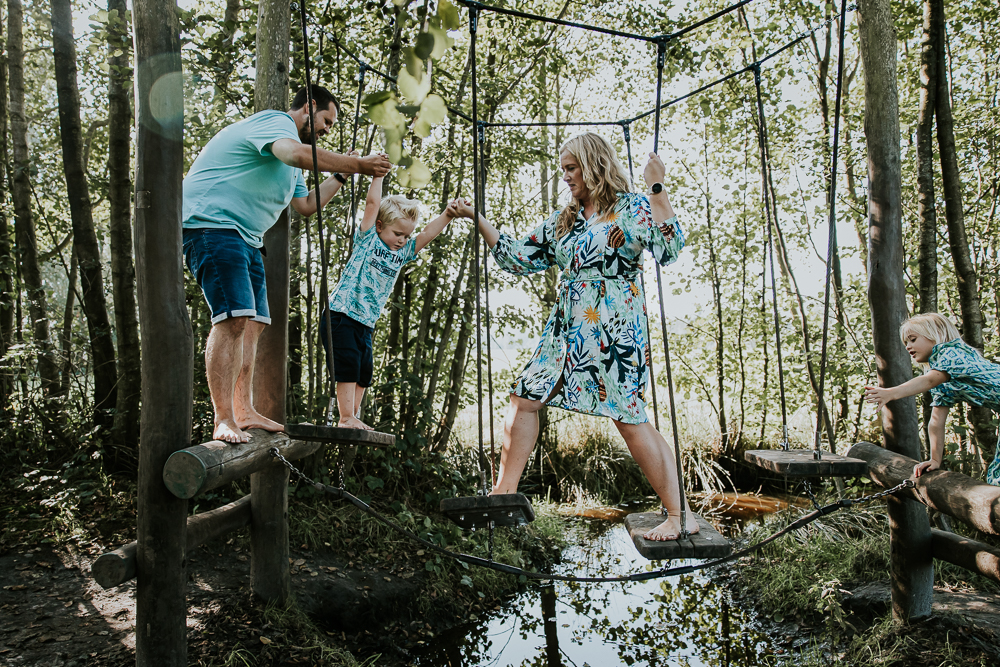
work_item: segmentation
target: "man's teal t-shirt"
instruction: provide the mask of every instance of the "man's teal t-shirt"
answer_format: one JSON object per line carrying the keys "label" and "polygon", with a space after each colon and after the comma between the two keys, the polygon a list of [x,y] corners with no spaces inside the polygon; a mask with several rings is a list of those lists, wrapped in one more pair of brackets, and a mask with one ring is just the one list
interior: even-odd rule
{"label": "man's teal t-shirt", "polygon": [[397,276],[403,265],[413,260],[417,255],[415,238],[410,238],[400,250],[391,250],[377,234],[376,226],[372,225],[369,229],[363,232],[358,229],[355,234],[353,251],[344,270],[340,281],[331,295],[330,310],[343,313],[368,327],[373,327],[392,291]]}
{"label": "man's teal t-shirt", "polygon": [[197,157],[183,181],[183,227],[187,229],[235,229],[251,247],[261,248],[263,235],[276,221],[293,197],[306,197],[309,192],[300,169],[284,164],[271,153],[271,143],[287,138],[300,142],[295,122],[288,113],[267,109],[223,129],[212,138]]}

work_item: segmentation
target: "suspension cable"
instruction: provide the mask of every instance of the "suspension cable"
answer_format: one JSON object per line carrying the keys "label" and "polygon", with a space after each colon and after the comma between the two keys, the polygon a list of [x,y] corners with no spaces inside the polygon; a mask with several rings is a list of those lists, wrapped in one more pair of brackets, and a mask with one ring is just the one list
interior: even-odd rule
{"label": "suspension cable", "polygon": [[[825,410],[824,393],[828,348],[830,298],[834,252],[837,245],[836,222],[836,193],[839,140],[840,117],[842,97],[842,85],[844,70],[844,42],[846,23],[847,0],[842,0],[839,30],[838,64],[835,105],[833,139],[828,196],[829,213],[828,224],[828,248],[826,262],[823,321],[822,346],[817,396],[818,408],[817,424],[814,445],[814,459],[819,460],[822,456],[821,441]],[[830,427],[830,451],[835,452],[835,430]]]}
{"label": "suspension cable", "polygon": [[[688,539],[690,535],[686,522],[686,499],[683,474],[683,465],[676,411],[674,388],[669,349],[669,339],[666,322],[665,305],[660,266],[654,259],[654,263],[659,302],[664,349],[671,424],[673,438],[680,513],[680,539]],[[657,72],[656,101],[654,121],[653,152],[658,153],[661,113],[661,101],[663,70],[665,64],[666,42],[659,42],[656,63]]]}
{"label": "suspension cable", "polygon": [[[651,342],[647,337],[645,353],[648,357],[647,364],[649,371],[649,380],[653,405],[654,425],[658,431],[660,427],[657,400],[655,375],[652,361],[651,346]],[[621,126],[627,150],[627,155],[630,179],[633,190],[635,187],[635,182],[633,160],[631,145],[631,133],[629,124],[622,122]],[[644,272],[640,272],[640,283],[645,297],[646,289],[644,277]],[[651,327],[647,309],[645,309],[646,327],[647,332],[651,332]]]}
{"label": "suspension cable", "polygon": [[873,501],[914,486],[913,481],[908,479],[889,489],[855,499],[842,498],[834,502],[816,509],[762,540],[741,550],[721,558],[696,564],[655,570],[610,577],[586,577],[536,572],[492,560],[492,546],[489,559],[452,551],[428,540],[405,528],[344,489],[318,483],[306,476],[284,457],[276,447],[272,447],[268,452],[286,467],[298,479],[315,489],[336,498],[344,500],[400,534],[419,544],[426,549],[460,562],[534,580],[592,583],[638,582],[691,573],[725,564],[751,554],[783,536],[834,512]]}
{"label": "suspension cable", "polygon": [[[765,213],[765,221],[767,228],[767,250],[770,261],[770,271],[775,338],[777,370],[782,418],[782,450],[789,450],[787,408],[784,378],[780,328],[781,324],[778,306],[778,295],[776,285],[774,251],[774,231],[772,225],[772,204],[768,187],[770,167],[767,146],[767,131],[761,87],[760,65],[756,62],[753,67],[756,95],[758,123],[757,130],[759,148],[760,152],[762,200]],[[777,216],[774,210],[773,224],[777,226]]]}

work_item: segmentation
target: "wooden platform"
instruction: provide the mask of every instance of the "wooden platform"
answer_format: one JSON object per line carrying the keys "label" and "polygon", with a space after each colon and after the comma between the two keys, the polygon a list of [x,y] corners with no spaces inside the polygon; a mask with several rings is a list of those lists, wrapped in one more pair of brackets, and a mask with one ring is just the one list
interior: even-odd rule
{"label": "wooden platform", "polygon": [[784,476],[795,477],[856,477],[866,475],[869,466],[864,460],[846,457],[823,451],[819,460],[815,459],[812,450],[797,449],[799,450],[751,450],[744,452],[746,461],[764,469]]}
{"label": "wooden platform", "polygon": [[303,424],[285,424],[284,432],[291,438],[298,440],[320,442],[330,444],[351,445],[375,447],[385,447],[395,445],[395,436],[390,434],[362,429],[352,429],[321,425]]}
{"label": "wooden platform", "polygon": [[486,528],[492,520],[496,526],[518,526],[534,521],[535,514],[528,498],[521,493],[486,496],[474,496],[442,499],[440,503],[440,511],[448,518],[463,528]]}
{"label": "wooden platform", "polygon": [[699,531],[688,538],[662,542],[645,540],[642,535],[666,520],[661,512],[631,513],[625,518],[625,524],[639,553],[650,560],[665,560],[691,558],[700,559],[709,559],[725,557],[731,553],[731,547],[729,541],[722,537],[714,527],[698,514],[692,514],[699,525]]}

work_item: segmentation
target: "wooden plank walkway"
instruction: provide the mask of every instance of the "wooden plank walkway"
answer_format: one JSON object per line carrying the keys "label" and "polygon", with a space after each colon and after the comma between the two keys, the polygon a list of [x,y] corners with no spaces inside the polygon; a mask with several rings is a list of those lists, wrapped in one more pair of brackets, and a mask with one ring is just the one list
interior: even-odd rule
{"label": "wooden plank walkway", "polygon": [[291,439],[326,443],[330,444],[385,447],[395,445],[395,436],[390,434],[362,429],[353,429],[322,425],[302,424],[286,424],[284,431]]}
{"label": "wooden plank walkway", "polygon": [[863,460],[830,453],[825,451],[821,452],[821,460],[814,459],[813,450],[798,449],[785,451],[786,450],[751,450],[744,452],[746,461],[764,469],[784,476],[795,477],[857,477],[865,475],[868,470],[868,464]]}
{"label": "wooden plank walkway", "polygon": [[647,541],[642,535],[666,520],[661,512],[630,513],[625,520],[625,524],[639,553],[650,560],[666,560],[692,558],[699,559],[720,558],[731,554],[731,545],[711,524],[698,514],[693,514],[699,526],[699,532],[692,535],[687,539],[681,539],[670,541]]}

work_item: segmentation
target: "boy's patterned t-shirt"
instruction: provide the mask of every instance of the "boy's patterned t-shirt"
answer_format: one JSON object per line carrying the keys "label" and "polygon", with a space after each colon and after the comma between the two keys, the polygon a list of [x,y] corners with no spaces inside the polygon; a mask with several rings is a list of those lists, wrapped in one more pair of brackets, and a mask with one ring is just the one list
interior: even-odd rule
{"label": "boy's patterned t-shirt", "polygon": [[962,401],[978,406],[984,406],[1000,412],[1000,366],[987,360],[976,350],[960,339],[934,345],[929,360],[929,370],[937,370],[948,374],[949,381],[931,389],[932,406],[951,407]]}
{"label": "boy's patterned t-shirt", "polygon": [[367,231],[356,230],[353,251],[347,265],[343,271],[341,279],[331,295],[330,310],[343,313],[369,327],[373,327],[392,291],[397,276],[402,266],[416,258],[416,239],[411,237],[402,248],[395,251],[386,246],[377,234],[376,225],[372,225]]}

